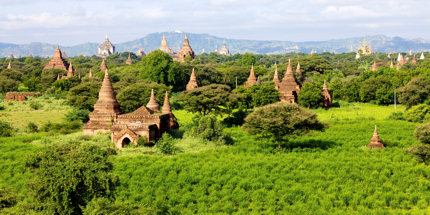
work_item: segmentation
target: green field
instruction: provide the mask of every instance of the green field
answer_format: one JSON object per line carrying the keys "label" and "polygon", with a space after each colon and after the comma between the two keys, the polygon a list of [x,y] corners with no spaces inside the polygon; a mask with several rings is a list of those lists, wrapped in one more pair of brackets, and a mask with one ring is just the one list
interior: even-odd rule
{"label": "green field", "polygon": [[[196,213],[205,214],[207,213],[269,214],[425,214],[430,212],[430,167],[415,160],[403,150],[418,143],[413,135],[416,124],[404,121],[387,119],[392,112],[403,111],[404,107],[398,106],[396,110],[391,106],[379,106],[368,104],[341,102],[341,107],[327,110],[320,109],[314,110],[322,121],[328,123],[329,128],[322,132],[317,132],[292,140],[286,149],[281,151],[265,147],[265,141],[250,136],[238,127],[225,128],[235,141],[234,145],[226,146],[208,142],[202,142],[193,137],[185,135],[182,139],[176,140],[181,152],[172,156],[161,155],[155,148],[142,147],[121,149],[116,156],[111,157],[114,167],[114,172],[119,176],[120,184],[116,196],[117,201],[133,203],[160,213],[166,212],[187,214]],[[19,193],[28,201],[26,183],[31,177],[26,171],[23,162],[27,154],[33,153],[48,145],[64,142],[74,142],[112,147],[107,136],[88,137],[78,133],[66,135],[27,134],[20,137],[0,138],[0,186],[11,189]],[[67,108],[54,113],[51,109],[52,117],[38,117],[37,111],[26,110],[16,111],[9,109],[0,113],[4,114],[15,113],[14,120],[9,120],[15,128],[19,128],[26,124],[19,120],[20,115],[28,112],[35,115],[27,119],[39,124],[49,120],[54,122],[63,118]],[[372,136],[375,123],[378,127],[379,134],[387,147],[383,150],[365,148]],[[182,110],[174,112],[182,127],[191,122],[192,114]]]}

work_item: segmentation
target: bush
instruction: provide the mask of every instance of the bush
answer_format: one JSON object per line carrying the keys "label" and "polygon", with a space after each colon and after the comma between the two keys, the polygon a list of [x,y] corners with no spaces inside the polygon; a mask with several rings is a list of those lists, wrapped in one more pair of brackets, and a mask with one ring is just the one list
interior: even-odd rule
{"label": "bush", "polygon": [[46,214],[81,214],[83,209],[94,197],[105,197],[109,198],[113,197],[115,189],[118,184],[117,176],[111,173],[113,169],[113,165],[108,159],[108,153],[106,150],[94,145],[82,144],[58,144],[47,148],[42,151],[32,155],[27,158],[25,164],[32,176],[32,179],[29,188],[36,201]]}
{"label": "bush", "polygon": [[405,117],[403,112],[392,112],[388,117],[387,119],[392,120],[405,120]]}
{"label": "bush", "polygon": [[422,162],[428,164],[430,163],[430,145],[428,144],[420,144],[407,149],[406,148],[406,152],[412,155],[420,162]]}
{"label": "bush", "polygon": [[31,101],[29,105],[31,109],[32,107],[33,110],[37,110],[41,108],[41,105],[38,103],[34,101]]}
{"label": "bush", "polygon": [[428,121],[426,120],[430,119],[430,105],[422,104],[421,105],[417,105],[412,107],[408,110],[405,113],[405,118],[407,121],[414,122],[419,122]]}
{"label": "bush", "polygon": [[61,123],[54,123],[48,122],[42,126],[41,131],[48,132],[52,132],[64,134],[68,134],[72,133],[77,130],[81,128],[82,124],[81,122],[77,121],[71,121],[73,122]]}
{"label": "bush", "polygon": [[178,153],[178,149],[175,145],[175,143],[173,138],[170,134],[166,133],[165,132],[162,136],[157,142],[155,146],[161,153],[165,154],[169,154],[171,155],[176,153],[177,151]]}
{"label": "bush", "polygon": [[244,122],[245,117],[249,114],[241,109],[239,109],[239,110],[232,113],[231,116],[226,117],[222,122],[228,126],[237,125],[242,125]]}
{"label": "bush", "polygon": [[88,122],[89,120],[89,115],[90,111],[86,109],[75,109],[66,114],[65,117],[66,120],[71,122],[72,121],[78,121],[84,123]]}
{"label": "bush", "polygon": [[205,140],[214,141],[215,141],[219,140],[223,133],[222,132],[222,126],[219,120],[218,121],[215,115],[205,115],[207,116],[196,117],[193,121],[196,123],[193,125],[192,132],[193,134]]}
{"label": "bush", "polygon": [[3,110],[5,110],[5,107],[2,105],[0,105],[0,111]]}
{"label": "bush", "polygon": [[33,133],[37,133],[39,130],[38,126],[34,123],[33,122],[29,122],[27,125],[27,131]]}
{"label": "bush", "polygon": [[108,214],[113,215],[130,215],[147,214],[151,211],[144,211],[138,207],[132,205],[128,203],[120,202],[114,202],[111,200],[107,198],[96,198],[89,202],[83,211],[83,215],[104,215]]}
{"label": "bush", "polygon": [[416,127],[416,128],[414,132],[414,136],[421,142],[425,144],[430,144],[430,122],[427,123]]}
{"label": "bush", "polygon": [[17,194],[15,194],[9,190],[8,189],[0,188],[0,211],[5,208],[9,208],[12,207],[17,204],[18,200],[16,199],[18,199],[16,195]]}
{"label": "bush", "polygon": [[1,121],[0,122],[0,137],[8,137],[12,136],[13,132],[13,128],[9,125],[9,123]]}

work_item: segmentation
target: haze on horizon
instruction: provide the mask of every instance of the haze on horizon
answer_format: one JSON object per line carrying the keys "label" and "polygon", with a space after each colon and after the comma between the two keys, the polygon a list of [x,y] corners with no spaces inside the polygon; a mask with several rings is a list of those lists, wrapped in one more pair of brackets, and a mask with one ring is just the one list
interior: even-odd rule
{"label": "haze on horizon", "polygon": [[300,1],[258,0],[213,0],[203,1],[181,0],[140,1],[136,0],[123,1],[117,0],[77,0],[73,1],[59,0],[55,1],[49,0],[32,1],[28,0],[0,0],[0,42],[21,44],[33,42],[59,43],[63,45],[73,45],[88,42],[102,42],[106,33],[114,44],[136,39],[154,32],[165,32],[178,30],[195,33],[206,33],[221,37],[236,39],[297,41],[312,41],[380,34],[410,38],[417,38],[430,39],[430,15],[427,11],[430,7],[430,1],[426,0],[375,0],[371,1],[363,0],[304,0]]}

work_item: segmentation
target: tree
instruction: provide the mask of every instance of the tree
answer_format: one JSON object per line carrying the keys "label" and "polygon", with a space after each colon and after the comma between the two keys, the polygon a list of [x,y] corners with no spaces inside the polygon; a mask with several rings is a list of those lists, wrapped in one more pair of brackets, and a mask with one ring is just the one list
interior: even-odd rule
{"label": "tree", "polygon": [[186,110],[192,112],[197,112],[201,114],[206,115],[211,112],[218,114],[225,113],[229,112],[236,103],[238,98],[234,94],[230,92],[230,87],[226,85],[214,84],[210,85],[201,87],[188,91],[183,92],[177,97],[177,101],[179,101],[183,103]]}
{"label": "tree", "polygon": [[80,84],[80,79],[77,77],[70,77],[72,78],[63,79],[55,81],[52,85],[53,88],[57,91],[61,91],[66,92],[70,90],[72,88]]}
{"label": "tree", "polygon": [[98,97],[98,95],[101,85],[101,83],[96,81],[89,81],[91,82],[86,82],[78,85],[70,89],[67,98],[68,102],[73,106],[79,109],[84,109],[92,111],[94,107],[94,105],[97,101]]}
{"label": "tree", "polygon": [[291,104],[284,102],[279,102],[277,103],[257,108],[249,115],[245,118],[245,122],[242,127],[244,130],[253,135],[258,135],[264,138],[273,140],[277,145],[279,149],[283,143],[287,143],[289,139],[295,136],[305,134],[312,130],[324,130],[324,125],[318,121],[316,113],[306,110],[295,104]]}
{"label": "tree", "polygon": [[151,93],[151,89],[154,89],[154,93],[158,102],[161,106],[164,100],[165,92],[170,90],[169,88],[163,84],[158,84],[154,82],[146,81],[141,81],[141,82],[130,85],[119,92],[117,96],[118,103],[119,103],[123,112],[126,113],[132,112],[142,106],[147,104],[150,98]]}
{"label": "tree", "polygon": [[241,61],[242,65],[244,65],[251,66],[251,65],[256,63],[256,58],[253,54],[249,53],[244,53],[246,54],[242,55]]}
{"label": "tree", "polygon": [[1,121],[0,122],[0,137],[8,137],[12,136],[13,132],[13,128],[9,125],[9,123]]}
{"label": "tree", "polygon": [[142,60],[142,71],[140,72],[140,76],[145,79],[153,81],[161,84],[170,85],[174,87],[172,88],[176,91],[182,90],[186,84],[187,80],[187,76],[186,76],[184,71],[181,71],[180,67],[178,62],[173,62],[171,56],[159,50],[157,50],[152,52],[146,56]]}
{"label": "tree", "polygon": [[430,144],[430,122],[424,124],[423,125],[417,126],[414,132],[414,136],[421,142],[425,144]]}
{"label": "tree", "polygon": [[44,91],[50,87],[52,83],[54,83],[56,80],[58,75],[65,74],[66,72],[66,71],[58,69],[46,69],[42,71],[40,83],[42,91]]}
{"label": "tree", "polygon": [[234,90],[234,92],[240,95],[241,95],[239,102],[243,108],[247,109],[254,108],[274,103],[278,102],[280,98],[280,96],[279,92],[275,89],[274,85],[275,84],[271,82],[269,83],[254,85],[249,87],[245,87],[241,86]]}
{"label": "tree", "polygon": [[312,107],[316,108],[324,106],[323,105],[323,97],[321,93],[321,86],[319,83],[313,82],[306,82],[300,90],[300,92],[298,96],[298,103],[303,106],[306,107],[310,108]]}
{"label": "tree", "polygon": [[33,176],[32,180],[29,186],[35,199],[46,212],[50,214],[81,214],[82,210],[94,197],[101,197],[112,198],[118,182],[117,176],[112,173],[113,165],[108,159],[108,154],[107,150],[94,145],[82,144],[61,144],[52,146],[27,158],[25,165]]}
{"label": "tree", "polygon": [[405,112],[405,118],[407,121],[414,122],[421,122],[430,120],[430,105],[422,104],[420,104],[412,107]]}
{"label": "tree", "polygon": [[399,101],[403,104],[408,108],[409,108],[415,105],[423,103],[430,103],[430,80],[421,77],[417,77],[408,82],[404,87],[399,90],[400,94],[399,97]]}

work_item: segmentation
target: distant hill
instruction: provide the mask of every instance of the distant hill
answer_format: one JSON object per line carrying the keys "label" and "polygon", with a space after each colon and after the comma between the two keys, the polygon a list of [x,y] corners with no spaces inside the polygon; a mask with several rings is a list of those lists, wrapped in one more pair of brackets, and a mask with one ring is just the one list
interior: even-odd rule
{"label": "distant hill", "polygon": [[[248,52],[262,54],[276,54],[292,52],[298,52],[309,53],[313,48],[319,53],[324,51],[340,53],[345,52],[349,52],[351,45],[355,51],[363,41],[363,37],[358,37],[342,39],[337,39],[325,41],[294,42],[290,41],[269,41],[249,40],[221,38],[207,34],[196,34],[188,33],[189,40],[192,48],[197,54],[201,54],[203,49],[208,53],[214,51],[216,47],[221,48],[224,39],[231,53],[244,53]],[[382,52],[407,52],[411,50],[416,53],[424,51],[430,51],[430,41],[421,39],[407,39],[399,37],[390,37],[383,35],[376,35],[374,36],[367,36],[367,41],[372,47],[373,51]],[[5,43],[0,43],[0,56],[7,57],[12,53],[16,56],[27,56],[31,53],[35,56],[51,56],[56,48],[56,44],[39,43],[35,42],[21,45]],[[118,52],[124,52],[129,51],[136,52],[139,48],[143,48],[146,52],[157,49],[161,45],[162,33],[152,33],[142,38],[127,42],[115,44],[112,40],[115,45]],[[68,47],[60,46],[61,50],[66,52],[66,55],[71,56],[83,55],[90,56],[96,53],[99,43],[86,43]],[[165,34],[169,48],[170,46],[174,51],[178,51],[182,45],[184,34],[181,32],[169,32]]]}

